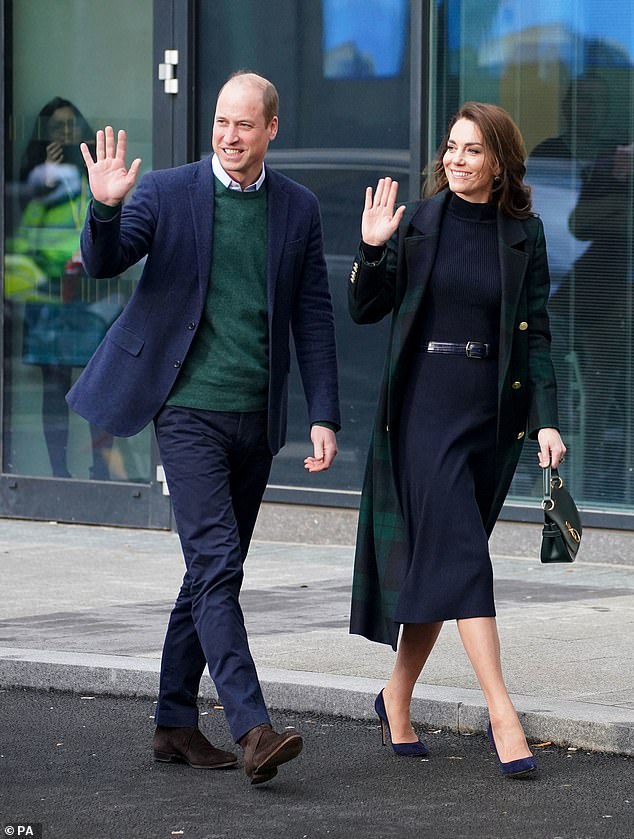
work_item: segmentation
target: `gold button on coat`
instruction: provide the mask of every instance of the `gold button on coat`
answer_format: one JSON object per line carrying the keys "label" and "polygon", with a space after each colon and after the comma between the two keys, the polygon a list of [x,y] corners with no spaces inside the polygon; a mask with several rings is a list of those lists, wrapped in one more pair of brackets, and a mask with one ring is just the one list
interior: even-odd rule
{"label": "gold button on coat", "polygon": [[517,440],[522,440],[524,437],[526,432],[522,431],[517,434]]}
{"label": "gold button on coat", "polygon": [[526,321],[522,321],[519,325],[519,329],[520,331],[524,331],[528,328],[528,324]]}
{"label": "gold button on coat", "polygon": [[522,383],[519,381],[514,381],[511,386],[513,388],[511,389],[517,390],[521,388],[522,387]]}

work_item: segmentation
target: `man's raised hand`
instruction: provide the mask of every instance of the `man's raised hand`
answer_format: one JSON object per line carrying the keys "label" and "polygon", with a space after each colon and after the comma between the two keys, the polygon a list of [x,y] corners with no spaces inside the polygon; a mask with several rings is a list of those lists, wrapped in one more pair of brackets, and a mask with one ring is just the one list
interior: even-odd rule
{"label": "man's raised hand", "polygon": [[87,168],[91,192],[94,199],[109,206],[116,206],[121,203],[134,184],[141,164],[141,159],[135,159],[127,170],[125,165],[126,145],[126,134],[125,130],[119,130],[116,143],[114,137],[114,129],[110,126],[106,126],[105,131],[99,130],[96,134],[96,160],[93,159],[85,142],[79,146]]}

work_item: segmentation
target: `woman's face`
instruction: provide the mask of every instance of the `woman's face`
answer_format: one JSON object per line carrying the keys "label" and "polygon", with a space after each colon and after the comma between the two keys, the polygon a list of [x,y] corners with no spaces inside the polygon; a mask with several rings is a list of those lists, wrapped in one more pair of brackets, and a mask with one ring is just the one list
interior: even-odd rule
{"label": "woman's face", "polygon": [[484,203],[490,200],[495,175],[498,174],[488,160],[480,130],[473,121],[461,117],[452,127],[446,151],[443,157],[443,164],[450,190],[466,200],[475,203]]}
{"label": "woman's face", "polygon": [[68,106],[63,106],[55,110],[49,118],[48,127],[48,136],[49,142],[53,142],[62,145],[75,145],[81,141],[81,134],[77,119],[72,109]]}

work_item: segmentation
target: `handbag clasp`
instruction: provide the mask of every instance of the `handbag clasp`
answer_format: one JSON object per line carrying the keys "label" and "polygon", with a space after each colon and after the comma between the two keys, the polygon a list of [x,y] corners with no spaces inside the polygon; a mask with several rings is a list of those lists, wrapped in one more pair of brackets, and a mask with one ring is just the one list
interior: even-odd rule
{"label": "handbag clasp", "polygon": [[574,528],[569,521],[565,521],[565,526],[570,536],[576,543],[580,543],[581,537],[577,529]]}

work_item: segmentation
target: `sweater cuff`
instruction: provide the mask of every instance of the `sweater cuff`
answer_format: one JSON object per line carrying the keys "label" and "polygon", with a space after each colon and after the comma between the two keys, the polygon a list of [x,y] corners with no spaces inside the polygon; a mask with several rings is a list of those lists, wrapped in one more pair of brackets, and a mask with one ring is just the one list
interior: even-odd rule
{"label": "sweater cuff", "polygon": [[112,206],[104,204],[94,199],[92,201],[92,207],[93,213],[96,219],[102,221],[109,221],[115,217],[120,211],[121,205]]}
{"label": "sweater cuff", "polygon": [[316,425],[319,426],[324,427],[336,433],[339,431],[339,426],[329,422],[325,421],[316,421],[311,424],[311,428]]}

